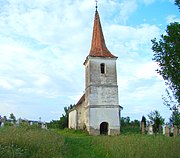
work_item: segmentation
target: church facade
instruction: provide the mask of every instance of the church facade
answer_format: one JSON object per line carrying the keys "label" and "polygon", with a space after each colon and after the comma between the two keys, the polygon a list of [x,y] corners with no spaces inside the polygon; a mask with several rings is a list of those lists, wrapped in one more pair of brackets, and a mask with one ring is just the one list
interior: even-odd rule
{"label": "church facade", "polygon": [[120,134],[120,113],[123,108],[119,105],[118,94],[117,76],[116,67],[116,63],[117,57],[110,52],[106,46],[100,21],[99,14],[96,7],[94,22],[93,33],[91,47],[89,55],[86,58],[84,63],[85,69],[85,92],[76,105],[69,111],[68,126],[69,128],[78,129],[84,129],[88,131],[90,135],[101,135],[99,134],[115,135]]}

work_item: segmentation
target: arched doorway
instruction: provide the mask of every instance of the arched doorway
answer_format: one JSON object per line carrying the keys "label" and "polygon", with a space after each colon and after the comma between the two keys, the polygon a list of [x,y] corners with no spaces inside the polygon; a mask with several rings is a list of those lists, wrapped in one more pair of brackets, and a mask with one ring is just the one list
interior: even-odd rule
{"label": "arched doorway", "polygon": [[106,122],[102,122],[100,125],[100,134],[103,135],[107,135],[108,133],[108,123]]}

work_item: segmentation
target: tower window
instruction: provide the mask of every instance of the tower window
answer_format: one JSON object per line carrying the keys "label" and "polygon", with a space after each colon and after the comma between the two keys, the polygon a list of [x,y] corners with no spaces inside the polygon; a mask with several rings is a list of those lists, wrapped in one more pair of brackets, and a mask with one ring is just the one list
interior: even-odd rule
{"label": "tower window", "polygon": [[101,73],[104,74],[105,72],[105,64],[103,63],[100,64]]}

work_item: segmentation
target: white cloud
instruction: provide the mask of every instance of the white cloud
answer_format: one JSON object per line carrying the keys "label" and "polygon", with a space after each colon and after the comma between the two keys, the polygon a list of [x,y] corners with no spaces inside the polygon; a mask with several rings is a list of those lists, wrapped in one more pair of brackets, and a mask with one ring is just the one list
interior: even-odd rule
{"label": "white cloud", "polygon": [[[1,20],[0,25],[5,35],[6,34],[17,34],[30,37],[39,41],[46,44],[61,45],[66,44],[66,40],[68,40],[67,43],[70,44],[68,41],[73,38],[77,30],[79,33],[84,29],[80,29],[82,26],[82,20],[79,16],[83,10],[81,11],[75,6],[82,5],[87,6],[86,1],[84,1],[81,3],[77,1],[71,1],[65,2],[55,0],[57,1],[50,1],[40,2],[42,1],[30,2],[31,1],[25,2],[19,1],[15,2],[11,1],[7,5],[6,12],[7,16],[1,16],[0,19]],[[69,35],[70,39],[67,38]],[[60,36],[55,36],[58,34]]]}
{"label": "white cloud", "polygon": [[[50,111],[57,117],[62,110],[63,106],[76,103],[81,96],[84,90],[84,68],[83,63],[89,52],[92,33],[94,10],[95,2],[84,0],[68,0],[64,1],[54,0],[35,0],[37,1],[28,0],[24,1],[20,0],[6,0],[0,6],[1,11],[0,14],[0,79],[0,96],[1,98],[0,107],[3,111],[4,115],[10,111],[23,116],[27,115],[37,119],[39,115],[52,119],[53,115],[48,114]],[[146,24],[136,25],[136,27],[119,25],[123,23],[125,24],[132,14],[136,12],[140,4],[150,4],[154,2],[153,0],[147,1],[132,0],[128,1],[107,0],[105,1],[99,1],[99,11],[102,21],[103,29],[109,50],[119,57],[117,61],[118,71],[118,78],[120,90],[120,98],[122,98],[123,104],[128,104],[129,108],[133,107],[135,112],[141,110],[140,106],[149,100],[146,95],[151,97],[156,101],[158,97],[154,94],[161,93],[156,87],[163,89],[161,80],[155,72],[156,66],[151,60],[152,56],[151,45],[151,39],[160,35],[161,31],[159,27],[155,25]],[[129,96],[138,100],[133,100],[137,105],[133,105],[129,100]],[[136,102],[139,100],[143,101],[140,105]],[[152,87],[147,83],[153,83]],[[5,109],[11,106],[9,111]],[[168,19],[175,19],[175,17],[171,17]],[[53,112],[57,110],[57,115]],[[128,112],[124,106],[125,112]]]}
{"label": "white cloud", "polygon": [[137,66],[138,65],[134,66],[137,68],[134,70],[135,76],[138,80],[139,79],[143,78],[144,79],[150,79],[154,77],[159,77],[159,79],[161,79],[155,70],[159,67],[152,61],[153,62],[141,63]]}
{"label": "white cloud", "polygon": [[9,82],[1,78],[0,79],[0,87],[4,88],[5,89],[12,89],[13,87]]}
{"label": "white cloud", "polygon": [[142,24],[136,27],[127,26],[115,25],[111,25],[109,29],[118,33],[119,37],[123,38],[122,39],[122,40],[126,40],[128,38],[129,41],[129,38],[133,38],[141,40],[145,40],[146,41],[151,37],[157,34],[160,30],[156,25]]}
{"label": "white cloud", "polygon": [[135,1],[137,0],[129,0],[127,1],[123,1],[120,5],[120,15],[119,16],[120,20],[122,20],[125,25],[126,23],[126,22],[131,14],[133,14],[136,10],[138,6],[137,2]]}
{"label": "white cloud", "polygon": [[51,82],[51,80],[49,76],[42,74],[40,74],[37,79],[34,83],[36,86],[44,86]]}
{"label": "white cloud", "polygon": [[166,20],[168,24],[171,23],[176,22],[180,22],[180,18],[179,18],[175,15],[169,15],[166,19]]}

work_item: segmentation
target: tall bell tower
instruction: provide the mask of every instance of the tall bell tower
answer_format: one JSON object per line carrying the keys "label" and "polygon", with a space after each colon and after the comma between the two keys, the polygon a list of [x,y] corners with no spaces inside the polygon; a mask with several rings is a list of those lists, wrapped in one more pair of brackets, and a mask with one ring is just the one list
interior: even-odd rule
{"label": "tall bell tower", "polygon": [[90,52],[86,59],[84,63],[85,67],[85,117],[85,124],[88,132],[93,135],[105,134],[112,135],[116,135],[120,133],[120,113],[122,108],[119,104],[118,97],[118,89],[117,80],[116,63],[117,57],[110,52],[106,46],[101,25],[99,14],[96,6],[93,31],[91,46]]}

